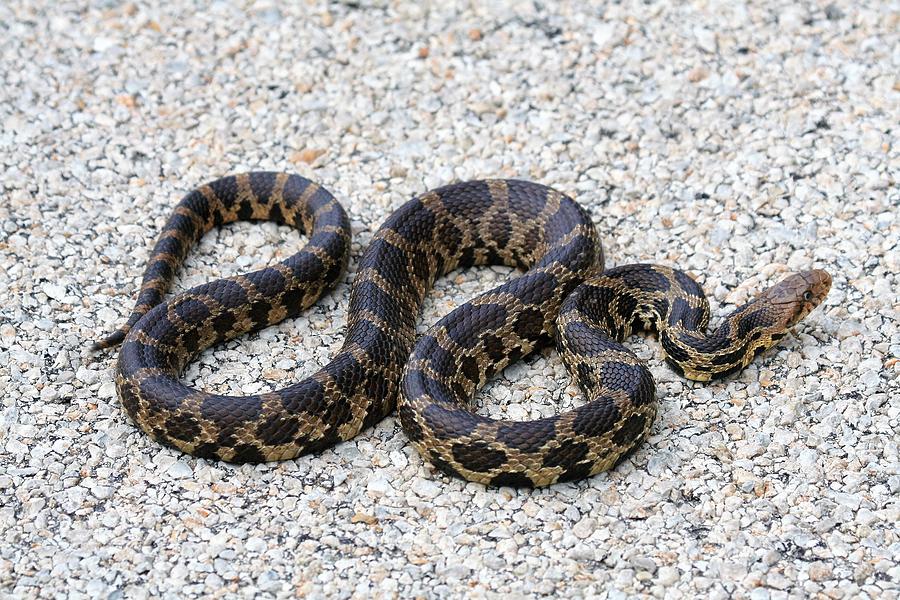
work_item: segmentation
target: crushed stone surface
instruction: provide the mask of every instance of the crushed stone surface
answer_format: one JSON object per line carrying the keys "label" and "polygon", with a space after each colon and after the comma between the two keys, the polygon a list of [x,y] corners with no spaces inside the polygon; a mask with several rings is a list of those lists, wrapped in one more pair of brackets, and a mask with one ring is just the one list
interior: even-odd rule
{"label": "crushed stone surface", "polygon": [[[364,1],[282,3],[5,2],[0,7],[0,565],[0,596],[49,598],[304,597],[425,597],[896,598],[900,595],[900,245],[900,8],[896,2],[571,2],[411,3]],[[132,425],[115,395],[113,353],[92,355],[87,346],[127,318],[154,238],[177,199],[201,183],[229,173],[264,169],[290,171],[312,178],[333,192],[350,213],[355,237],[350,269],[341,284],[298,318],[205,351],[189,368],[184,380],[209,390],[242,395],[282,387],[311,374],[339,348],[357,259],[380,223],[408,198],[441,184],[482,177],[519,177],[554,186],[588,207],[606,247],[607,265],[657,261],[695,275],[710,296],[715,320],[793,270],[827,268],[835,282],[826,302],[741,374],[709,386],[685,381],[665,367],[656,341],[636,337],[628,343],[649,363],[658,383],[661,410],[648,441],[617,469],[582,481],[539,490],[493,489],[447,477],[422,461],[393,417],[330,450],[283,463],[238,466],[199,460],[157,444]],[[238,223],[208,234],[187,260],[176,289],[263,266],[297,251],[304,238],[275,224]],[[480,414],[511,419],[538,418],[582,402],[554,350],[505,369],[477,398]],[[444,277],[430,295],[419,326],[422,331],[450,309],[513,276],[508,268],[477,268]]]}

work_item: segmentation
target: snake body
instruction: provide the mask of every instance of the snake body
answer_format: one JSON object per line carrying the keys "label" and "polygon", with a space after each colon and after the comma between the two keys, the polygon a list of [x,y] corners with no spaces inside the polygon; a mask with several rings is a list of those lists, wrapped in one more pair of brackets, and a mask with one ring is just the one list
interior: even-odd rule
{"label": "snake body", "polygon": [[[423,194],[400,207],[381,225],[361,259],[351,290],[345,341],[337,355],[314,375],[284,389],[247,397],[218,395],[191,388],[178,381],[182,370],[196,354],[213,344],[280,321],[312,304],[343,272],[349,246],[349,225],[343,209],[326,190],[301,177],[272,173],[250,173],[216,180],[188,194],[176,207],[151,254],[135,309],[125,326],[96,346],[109,347],[124,338],[117,365],[117,387],[126,411],[141,428],[160,441],[197,456],[236,462],[256,462],[289,459],[351,438],[394,410],[400,375],[414,341],[415,326],[420,308],[435,278],[462,266],[505,263],[528,271],[494,291],[505,298],[504,322],[518,332],[518,340],[493,340],[494,357],[520,355],[548,338],[561,301],[595,266],[600,244],[587,213],[575,201],[545,186],[514,180],[475,181],[452,185]],[[252,273],[208,283],[161,301],[189,247],[213,226],[240,219],[268,219],[298,227],[310,237],[303,250],[278,264]],[[466,325],[480,330],[499,316],[475,309]]]}
{"label": "snake body", "polygon": [[[430,329],[415,346],[402,379],[399,412],[403,427],[415,446],[433,464],[449,474],[491,485],[536,486],[580,479],[613,467],[630,454],[647,434],[657,412],[655,384],[649,369],[636,355],[620,343],[636,330],[658,331],[667,363],[686,378],[703,381],[725,377],[744,368],[754,357],[772,346],[826,296],[832,279],[825,271],[815,270],[792,275],[733,312],[713,333],[705,335],[710,307],[700,286],[682,271],[647,263],[619,266],[587,280],[565,299],[556,322],[556,344],[563,361],[588,401],[572,411],[542,419],[514,422],[489,419],[470,410],[471,398],[490,375],[466,368],[485,351],[480,342],[464,347],[454,343],[452,332],[465,319],[466,307],[456,309]],[[508,334],[502,329],[490,336]]]}
{"label": "snake body", "polygon": [[[548,187],[519,180],[489,180],[458,183],[427,192],[402,205],[380,226],[362,257],[351,289],[345,342],[335,357],[312,376],[281,390],[243,397],[213,394],[188,387],[178,380],[190,360],[209,346],[280,321],[311,305],[342,277],[349,255],[350,227],[345,212],[327,190],[299,176],[258,172],[226,177],[203,185],[183,198],[164,227],[150,257],[136,305],[126,324],[94,347],[103,348],[122,343],[117,366],[117,387],[125,410],[140,427],[156,439],[194,455],[240,463],[289,459],[351,438],[398,407],[401,425],[420,452],[443,471],[492,485],[541,485],[584,477],[615,465],[643,439],[655,415],[655,386],[647,368],[619,342],[637,328],[657,329],[668,361],[686,377],[707,380],[735,372],[776,341],[825,296],[831,281],[826,272],[813,270],[789,278],[733,313],[712,335],[703,335],[710,310],[700,287],[683,272],[652,265],[629,265],[602,273],[602,249],[588,214],[572,199]],[[475,414],[468,405],[479,387],[506,365],[551,343],[555,337],[563,359],[589,400],[573,411],[538,421],[500,422]],[[225,222],[248,220],[271,220],[299,228],[309,241],[297,254],[259,271],[206,283],[162,301],[190,247],[208,230]],[[525,273],[455,309],[414,344],[415,325],[424,299],[435,280],[458,267],[504,263]]]}

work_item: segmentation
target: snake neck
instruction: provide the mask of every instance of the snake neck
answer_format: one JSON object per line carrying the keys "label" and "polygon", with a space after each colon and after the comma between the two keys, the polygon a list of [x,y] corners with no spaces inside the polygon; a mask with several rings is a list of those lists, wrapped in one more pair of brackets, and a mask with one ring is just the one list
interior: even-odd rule
{"label": "snake neck", "polygon": [[708,302],[700,286],[684,272],[655,265],[635,264],[610,269],[582,286],[567,300],[563,310],[580,311],[579,319],[618,342],[622,342],[633,333],[643,331],[658,334],[667,362],[677,373],[691,380],[708,381],[725,377],[743,369],[759,354],[776,344],[785,334],[774,317],[775,309],[768,297],[763,295],[735,310],[713,331],[707,332],[710,311]]}
{"label": "snake neck", "polygon": [[740,307],[727,316],[717,328],[707,335],[702,329],[689,329],[680,324],[660,330],[660,339],[668,364],[688,379],[699,381],[707,381],[724,378],[742,370],[757,356],[775,345],[787,332],[774,326],[770,315],[773,310],[764,297],[757,299]]}

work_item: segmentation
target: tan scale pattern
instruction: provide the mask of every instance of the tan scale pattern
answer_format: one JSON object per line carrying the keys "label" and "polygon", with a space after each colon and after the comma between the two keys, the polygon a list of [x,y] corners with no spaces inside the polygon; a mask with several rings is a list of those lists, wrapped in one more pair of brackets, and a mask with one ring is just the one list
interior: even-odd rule
{"label": "tan scale pattern", "polygon": [[[302,382],[284,389],[248,397],[221,396],[186,387],[177,379],[190,360],[206,347],[292,316],[307,307],[340,278],[348,260],[350,233],[346,215],[328,191],[302,178],[281,173],[248,173],[214,181],[187,195],[174,210],[152,252],[133,314],[121,329],[96,346],[109,347],[125,340],[119,357],[117,383],[124,407],[137,424],[158,440],[195,455],[242,463],[286,459],[349,439],[393,410],[399,396],[401,422],[417,448],[437,466],[452,474],[493,485],[541,485],[584,477],[615,465],[645,436],[656,414],[655,387],[646,367],[619,342],[636,329],[657,329],[668,361],[688,378],[707,380],[738,371],[821,301],[831,280],[817,270],[791,277],[732,314],[713,334],[703,335],[710,310],[701,289],[683,272],[652,265],[629,265],[602,274],[602,251],[589,217],[574,201],[545,186],[514,180],[469,181],[430,191],[398,208],[379,229],[363,257],[353,285],[344,347],[329,364]],[[191,246],[211,227],[239,219],[272,219],[306,231],[310,241],[298,254],[260,271],[204,284],[163,302],[163,296]],[[549,419],[520,423],[495,421],[472,413],[468,401],[489,378],[513,361],[550,343],[555,336],[564,362],[586,394],[586,405]],[[415,324],[422,302],[436,278],[463,265],[504,264],[524,269],[524,274],[470,301],[440,321],[413,347]]]}
{"label": "tan scale pattern", "polygon": [[[483,361],[475,378],[466,379],[464,365],[468,356],[487,356],[483,341],[498,331],[485,332],[473,349],[462,348],[449,335],[456,318],[453,312],[434,326],[415,347],[401,382],[400,420],[417,449],[432,463],[449,474],[489,485],[539,486],[586,477],[613,467],[630,454],[646,436],[657,414],[655,385],[647,367],[620,342],[639,329],[658,332],[666,359],[683,376],[702,381],[723,377],[744,368],[758,354],[771,346],[824,299],[832,282],[827,272],[814,270],[791,276],[734,311],[713,333],[705,334],[710,308],[701,288],[686,273],[658,265],[625,265],[590,278],[563,301],[555,326],[557,347],[566,366],[584,392],[586,403],[574,410],[550,418],[521,422],[494,420],[472,413],[470,399],[491,375],[507,365],[509,360]],[[510,348],[517,347],[526,355],[535,347],[517,336],[509,319],[499,331]],[[512,307],[518,303],[489,292],[475,302]],[[439,361],[443,352],[456,359],[449,369]],[[456,384],[442,387],[428,380]],[[441,374],[449,371],[455,374],[450,379]]]}
{"label": "tan scale pattern", "polygon": [[[349,247],[349,225],[342,209],[322,187],[299,177],[276,173],[247,173],[210,182],[187,195],[174,210],[150,256],[136,306],[126,325],[96,346],[101,348],[123,343],[119,357],[117,383],[122,402],[133,421],[158,440],[195,455],[240,462],[288,459],[350,438],[390,412],[395,407],[400,373],[414,341],[414,326],[422,301],[436,278],[460,266],[495,263],[529,267],[546,258],[540,268],[556,277],[550,296],[554,305],[593,268],[599,247],[589,218],[574,202],[545,187],[522,181],[464,182],[429,192],[400,207],[377,232],[361,263],[352,289],[345,345],[330,363],[299,384],[273,392],[245,397],[219,396],[184,386],[178,378],[189,361],[206,347],[289,317],[310,305],[341,276]],[[204,284],[163,301],[177,269],[194,243],[212,227],[238,219],[270,219],[298,227],[309,235],[309,242],[298,254],[260,271]],[[535,342],[504,333],[504,343],[531,349]],[[499,292],[494,300],[519,310],[523,304],[515,297]],[[541,327],[547,329],[553,318],[548,312]]]}

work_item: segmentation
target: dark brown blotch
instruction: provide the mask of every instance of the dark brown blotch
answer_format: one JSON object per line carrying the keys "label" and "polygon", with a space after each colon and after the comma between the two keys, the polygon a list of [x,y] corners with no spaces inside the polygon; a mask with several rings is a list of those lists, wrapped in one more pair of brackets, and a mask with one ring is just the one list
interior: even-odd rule
{"label": "dark brown blotch", "polygon": [[468,397],[468,393],[466,388],[461,381],[456,378],[450,379],[450,386],[456,398],[460,401],[465,401]]}
{"label": "dark brown blotch", "polygon": [[489,485],[497,487],[535,487],[534,481],[527,475],[521,472],[505,472],[497,475],[492,478]]}
{"label": "dark brown blotch", "polygon": [[219,460],[218,450],[221,448],[217,440],[212,442],[204,442],[195,446],[191,453],[195,457],[213,460]]}
{"label": "dark brown blotch", "polygon": [[703,291],[699,284],[686,273],[680,270],[673,270],[674,277],[683,291],[689,295],[700,299],[705,298]]}
{"label": "dark brown blotch", "polygon": [[467,443],[457,443],[452,446],[452,451],[454,459],[463,467],[468,470],[478,472],[485,472],[496,468],[504,464],[507,460],[507,456],[505,452],[491,447],[488,442],[478,440]]}
{"label": "dark brown blotch", "polygon": [[499,249],[504,249],[509,243],[512,232],[512,226],[509,218],[506,213],[501,211],[493,214],[488,224],[492,239]]}
{"label": "dark brown blotch", "polygon": [[176,302],[173,309],[180,319],[186,323],[193,324],[205,321],[210,315],[209,307],[205,303],[200,300],[192,298],[185,298]]}
{"label": "dark brown blotch", "polygon": [[224,312],[215,316],[212,321],[212,326],[214,331],[217,335],[218,340],[222,340],[234,327],[237,322],[237,318],[235,314],[231,312]]}
{"label": "dark brown blotch", "polygon": [[455,404],[461,399],[457,392],[449,387],[442,381],[426,375],[421,371],[416,370],[407,374],[404,383],[407,387],[407,393],[409,397],[417,397],[420,395],[426,395],[438,401],[450,404]]}
{"label": "dark brown blotch", "polygon": [[558,242],[573,230],[574,226],[580,222],[572,213],[571,207],[565,202],[561,202],[557,210],[548,220],[544,229],[546,242],[552,246],[558,246],[554,250],[559,249]]}
{"label": "dark brown blotch", "polygon": [[169,281],[174,275],[174,271],[171,265],[164,259],[152,261],[146,269],[144,275],[144,280],[145,282],[157,280]]}
{"label": "dark brown blotch", "polygon": [[[525,351],[522,345],[516,343],[507,348],[506,355],[506,359],[509,364],[516,362],[520,359],[525,355]],[[541,339],[542,342],[547,340]]]}
{"label": "dark brown blotch", "polygon": [[344,270],[346,262],[338,260],[332,260],[328,266],[328,268],[324,275],[323,280],[329,286],[330,286],[337,282]]}
{"label": "dark brown blotch", "polygon": [[589,394],[597,385],[594,370],[588,363],[579,363],[577,366],[577,383],[585,394]]}
{"label": "dark brown blotch", "polygon": [[747,353],[748,351],[748,346],[746,342],[742,346],[730,352],[712,357],[711,363],[718,366],[734,364],[735,363],[740,363]]}
{"label": "dark brown blotch", "polygon": [[215,394],[207,394],[200,403],[201,417],[206,420],[228,425],[222,433],[226,433],[232,428],[247,423],[256,421],[262,415],[263,399],[257,395],[246,396],[239,399],[232,397]]}
{"label": "dark brown blotch", "polygon": [[246,279],[251,282],[258,292],[265,296],[276,296],[282,293],[286,285],[286,281],[281,272],[273,268],[265,268],[246,275]]}
{"label": "dark brown blotch", "polygon": [[557,482],[575,481],[585,478],[590,475],[593,465],[592,461],[586,461],[569,465],[559,477]]}
{"label": "dark brown blotch", "polygon": [[575,409],[572,424],[573,431],[578,435],[589,437],[600,437],[611,431],[619,418],[619,412],[613,399],[604,396]]}
{"label": "dark brown blotch", "polygon": [[247,463],[260,463],[265,462],[265,457],[260,448],[252,444],[238,444],[232,447],[235,453],[229,462],[240,464]]}
{"label": "dark brown blotch", "polygon": [[321,416],[325,409],[325,387],[317,380],[310,377],[300,382],[275,392],[280,398],[282,406],[288,414],[294,414],[302,411],[315,416]]}
{"label": "dark brown blotch", "polygon": [[199,190],[194,190],[189,193],[181,200],[180,205],[187,208],[196,215],[200,222],[205,223],[209,222],[211,215],[209,202],[207,200]]}
{"label": "dark brown blotch", "polygon": [[416,418],[416,412],[407,404],[403,404],[398,410],[398,415],[405,433],[412,442],[418,442],[424,439],[424,433]]}
{"label": "dark brown blotch", "polygon": [[164,227],[164,231],[175,231],[186,239],[191,240],[196,239],[201,231],[191,216],[178,213],[174,213],[169,219]]}
{"label": "dark brown blotch", "polygon": [[[483,304],[477,305],[465,304],[446,316],[438,325],[445,328],[449,337],[459,345],[465,348],[473,348],[478,342],[482,332],[496,330],[503,325],[507,316],[506,308],[498,304]],[[486,343],[489,336],[485,335]]]}
{"label": "dark brown blotch", "polygon": [[741,371],[743,367],[742,363],[736,363],[724,371],[717,373],[711,374],[711,380],[715,380],[722,379],[729,376]]}
{"label": "dark brown blotch", "polygon": [[240,202],[238,206],[237,215],[238,219],[243,220],[251,220],[253,216],[254,203],[251,199],[245,199]]}
{"label": "dark brown blotch", "polygon": [[642,365],[632,365],[617,361],[606,361],[601,367],[599,384],[607,389],[624,391],[638,403],[645,403],[654,397],[655,391],[655,384],[651,374],[647,368]]}
{"label": "dark brown blotch", "polygon": [[178,330],[170,320],[168,314],[167,305],[162,305],[153,309],[147,318],[137,323],[135,329],[141,331],[149,338],[162,342],[169,341]]}
{"label": "dark brown blotch", "polygon": [[482,348],[489,358],[492,366],[493,367],[505,360],[507,356],[507,348],[505,342],[500,338],[492,334],[485,334],[482,339]]}
{"label": "dark brown blotch", "polygon": [[505,445],[523,452],[533,453],[537,452],[555,436],[556,432],[555,424],[557,417],[532,421],[514,422],[499,425],[497,432],[497,440]]}
{"label": "dark brown blotch", "polygon": [[119,393],[123,406],[128,414],[134,419],[138,414],[140,407],[140,398],[133,384],[126,381],[125,383],[118,386]]}
{"label": "dark brown blotch", "polygon": [[544,324],[544,317],[542,312],[536,308],[526,308],[518,314],[515,318],[513,326],[514,331],[520,338],[532,341],[536,340],[543,334]]}
{"label": "dark brown blotch", "polygon": [[404,251],[383,239],[374,239],[360,261],[359,270],[371,269],[378,273],[390,286],[396,290],[406,292],[409,283],[408,264],[408,257]]}
{"label": "dark brown blotch", "polygon": [[647,420],[644,415],[637,413],[631,415],[625,420],[614,434],[612,440],[617,446],[630,447],[637,444],[643,437],[644,433],[644,429],[647,424]]}
{"label": "dark brown blotch", "polygon": [[289,258],[285,263],[291,270],[294,277],[298,283],[314,283],[322,280],[322,274],[325,270],[325,265],[319,257],[308,251],[302,250]]}
{"label": "dark brown blotch", "polygon": [[476,249],[473,245],[465,248],[460,252],[458,260],[458,268],[467,268],[475,265],[476,261]]}
{"label": "dark brown blotch", "polygon": [[659,336],[660,343],[669,360],[675,363],[688,363],[690,356],[687,351],[674,341],[674,339],[670,337],[668,333],[664,332]]}
{"label": "dark brown blotch", "polygon": [[256,432],[257,437],[266,445],[277,446],[289,443],[293,441],[300,429],[300,422],[298,418],[290,416],[285,416],[281,413],[273,415],[266,419],[257,427]]}
{"label": "dark brown blotch", "polygon": [[[307,202],[308,210],[310,215],[317,213],[321,217],[325,215],[327,211],[326,207],[332,204],[337,204],[332,195],[324,188],[319,186],[312,195]],[[311,183],[310,183],[310,185],[316,185]]]}
{"label": "dark brown blotch", "polygon": [[155,400],[149,403],[151,407],[155,407],[160,412],[172,413],[179,410],[183,402],[193,391],[173,378],[163,375],[153,375],[141,379],[138,383],[141,396],[145,399],[151,399]]}
{"label": "dark brown blotch", "polygon": [[665,319],[669,309],[669,301],[665,298],[658,298],[653,301],[653,304],[656,315],[661,319]]}
{"label": "dark brown blotch", "polygon": [[488,182],[481,180],[475,180],[442,187],[434,191],[438,196],[448,212],[466,221],[477,223],[487,209],[491,207],[494,201],[490,193]]}
{"label": "dark brown blotch", "polygon": [[435,218],[434,213],[419,200],[413,200],[406,209],[405,218],[393,224],[393,229],[402,237],[408,241],[414,243],[420,240],[430,237],[435,227]]}
{"label": "dark brown blotch", "polygon": [[615,311],[619,318],[621,323],[630,323],[637,307],[637,298],[630,293],[621,293],[616,299],[614,303]]}
{"label": "dark brown blotch", "polygon": [[738,328],[737,337],[742,338],[747,336],[755,329],[764,327],[770,324],[767,315],[766,309],[759,309],[742,314],[738,321]]}
{"label": "dark brown blotch", "polygon": [[254,323],[254,328],[260,328],[270,324],[270,315],[273,305],[268,301],[262,299],[251,302],[248,313],[250,318]]}
{"label": "dark brown blotch", "polygon": [[436,343],[432,345],[428,354],[428,360],[431,367],[437,374],[445,378],[451,378],[457,371],[457,365],[454,357],[452,353]]}
{"label": "dark brown blotch", "polygon": [[269,208],[268,215],[268,219],[280,224],[286,224],[287,222],[285,217],[279,204],[274,204]]}
{"label": "dark brown blotch", "polygon": [[565,440],[556,447],[552,448],[545,452],[543,461],[542,463],[544,467],[564,467],[573,465],[584,460],[588,453],[589,449],[589,445],[584,442],[578,442],[571,440]]}
{"label": "dark brown blotch", "polygon": [[421,398],[429,395],[425,383],[426,378],[424,372],[418,369],[410,369],[404,376],[401,381],[402,392],[406,398],[413,400]]}
{"label": "dark brown blotch", "polygon": [[249,185],[252,192],[255,196],[258,202],[265,204],[269,202],[273,190],[277,179],[277,174],[270,172],[251,172],[249,175]]}
{"label": "dark brown blotch", "polygon": [[157,353],[154,348],[134,339],[127,339],[120,348],[117,366],[119,374],[126,379],[130,379],[139,370],[146,367],[151,367],[158,366],[153,364],[153,354]]}
{"label": "dark brown blotch", "polygon": [[618,456],[615,461],[611,468],[616,468],[635,453],[640,444],[636,443],[633,445],[624,452]]}
{"label": "dark brown blotch", "polygon": [[548,190],[546,187],[522,180],[507,180],[506,183],[509,207],[512,212],[523,217],[523,221],[528,221],[537,218],[546,204]]}
{"label": "dark brown blotch", "polygon": [[302,196],[303,193],[310,184],[309,180],[301,177],[292,175],[288,177],[282,190],[282,199],[286,207],[292,208]]}
{"label": "dark brown blotch", "polygon": [[203,286],[197,289],[197,293],[207,293],[217,302],[221,304],[226,308],[233,309],[243,307],[248,301],[246,290],[237,281],[226,279],[222,279]]}
{"label": "dark brown blotch", "polygon": [[623,271],[623,280],[626,285],[647,292],[667,292],[671,287],[669,279],[663,274],[646,265],[639,265],[634,268],[630,268]]}
{"label": "dark brown blotch", "polygon": [[162,254],[168,254],[177,257],[181,257],[184,247],[182,242],[178,237],[168,236],[158,241],[153,250],[153,255]]}
{"label": "dark brown blotch", "polygon": [[384,403],[392,405],[394,400],[391,394],[392,387],[389,380],[382,375],[381,372],[370,369],[367,374],[365,386],[367,395],[376,405]]}
{"label": "dark brown blotch", "polygon": [[439,456],[433,453],[429,454],[429,460],[434,466],[450,476],[458,477],[462,477],[460,473],[448,462]]}
{"label": "dark brown blotch", "polygon": [[571,351],[576,354],[588,357],[598,356],[609,351],[623,350],[622,346],[601,329],[593,327],[582,321],[574,321],[567,324],[563,334]]}
{"label": "dark brown blotch", "polygon": [[195,331],[190,331],[178,336],[176,343],[177,346],[182,346],[189,356],[194,356],[200,349],[200,344],[201,340]]}
{"label": "dark brown blotch", "polygon": [[693,331],[699,329],[705,324],[706,312],[703,308],[695,308],[690,305],[682,298],[677,298],[673,301],[671,310],[669,314],[668,323],[672,327],[680,322],[685,329]]}
{"label": "dark brown blotch", "polygon": [[337,386],[341,394],[347,397],[352,396],[360,380],[363,373],[363,367],[348,351],[338,355],[322,369],[328,373]]}
{"label": "dark brown blotch", "polygon": [[480,381],[481,371],[480,373],[479,362],[475,357],[466,355],[462,358],[461,367],[461,371],[468,380],[477,385]]}
{"label": "dark brown blotch", "polygon": [[212,189],[215,196],[225,207],[230,207],[238,196],[238,186],[236,176],[227,176],[209,183],[208,186]]}

